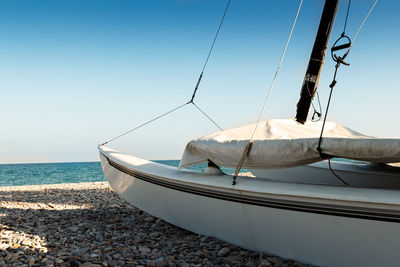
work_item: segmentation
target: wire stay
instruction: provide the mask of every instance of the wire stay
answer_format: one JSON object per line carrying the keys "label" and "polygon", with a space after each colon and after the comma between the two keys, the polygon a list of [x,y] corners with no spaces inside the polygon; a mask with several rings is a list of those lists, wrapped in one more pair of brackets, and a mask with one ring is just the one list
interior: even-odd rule
{"label": "wire stay", "polygon": [[159,119],[185,106],[189,104],[193,104],[202,114],[218,128],[222,131],[223,129],[208,115],[198,106],[194,102],[194,100],[205,70],[206,68],[217,39],[221,29],[228,10],[232,0],[228,0],[227,4],[215,35],[213,41],[209,50],[201,71],[200,75],[198,79],[190,101],[187,102],[164,113],[138,126],[115,137],[99,145],[102,146],[134,131],[141,128],[146,125]]}
{"label": "wire stay", "polygon": [[185,106],[189,104],[191,102],[186,102],[188,103],[183,104],[168,111],[146,122],[134,128],[119,135],[99,145],[102,146],[117,139],[130,133],[132,133],[131,132],[143,127],[144,126],[165,116]]}
{"label": "wire stay", "polygon": [[241,160],[238,164],[233,177],[233,185],[237,184],[236,183],[236,179],[239,172],[242,167],[245,160],[250,150],[251,145],[249,145],[252,141],[257,130],[262,116],[264,112],[270,95],[273,88],[274,88],[275,82],[287,50],[288,45],[291,39],[294,29],[296,23],[300,12],[303,1],[304,0],[300,0],[300,1],[291,29],[283,50],[281,57],[274,76],[268,91],[261,110],[258,117],[257,122],[251,136],[245,149],[242,154]]}
{"label": "wire stay", "polygon": [[228,0],[224,13],[222,17],[215,35],[213,41],[209,50],[201,72],[197,82],[193,93],[190,102],[193,102],[197,92],[198,88],[200,84],[205,70],[209,60],[211,54],[214,48],[217,38],[219,34],[224,21],[226,15],[231,3],[231,0]]}
{"label": "wire stay", "polygon": [[[354,43],[354,41],[365,22],[374,8],[378,0],[375,0],[375,1],[363,20],[361,24],[359,26],[353,38],[350,43],[350,47],[347,50],[343,57],[339,57],[335,55],[333,58],[336,63],[335,68],[333,79],[330,85],[329,84],[330,89],[330,93],[329,95],[325,113],[323,122],[320,135],[319,141],[317,149],[322,157],[323,156],[324,156],[322,151],[321,144],[322,142],[324,129],[327,118],[327,113],[328,113],[332,95],[333,90],[337,82],[336,79],[337,73],[340,66],[340,64],[348,65],[350,65],[342,60],[348,55],[348,54]],[[348,9],[347,11],[344,30],[341,36],[335,43],[334,45],[342,38],[343,38],[346,27],[348,16],[350,4],[350,0],[349,1]]]}
{"label": "wire stay", "polygon": [[[362,22],[359,26],[352,40],[345,35],[345,33],[351,0],[349,2],[343,32],[339,38],[334,44],[331,50],[332,55],[337,42],[344,37],[349,40],[349,46],[345,54],[341,57],[336,55],[332,56],[333,60],[336,62],[335,69],[332,82],[329,86],[330,87],[330,91],[326,108],[322,125],[319,139],[317,149],[319,153],[321,158],[328,159],[329,167],[334,176],[338,178],[344,185],[350,185],[332,170],[330,159],[334,157],[333,155],[328,155],[324,153],[321,146],[322,144],[324,131],[331,100],[332,96],[333,90],[337,82],[336,78],[338,70],[341,64],[349,66],[349,64],[343,61],[343,60],[349,53],[359,32],[367,19],[374,8],[378,0],[375,1],[367,14]],[[339,45],[337,50],[344,49],[343,44],[341,48]]]}
{"label": "wire stay", "polygon": [[223,131],[223,128],[221,127],[208,115],[197,105],[193,102],[191,102],[202,114],[206,117],[218,128],[222,131]]}

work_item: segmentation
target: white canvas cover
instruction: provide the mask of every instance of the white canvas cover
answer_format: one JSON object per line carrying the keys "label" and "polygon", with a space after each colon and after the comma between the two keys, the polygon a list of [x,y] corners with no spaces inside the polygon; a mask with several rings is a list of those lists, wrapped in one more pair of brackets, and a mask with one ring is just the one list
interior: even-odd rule
{"label": "white canvas cover", "polygon": [[[304,126],[290,119],[262,120],[253,139],[253,143],[248,156],[243,164],[243,168],[277,168],[297,166],[312,163],[322,160],[317,150],[322,122],[307,122]],[[383,163],[400,162],[400,139],[381,139],[367,136],[333,122],[326,122],[321,148],[324,153],[337,157]],[[252,124],[242,127],[221,131],[190,141],[186,147],[179,167],[182,168],[207,162],[208,159],[220,166],[236,168],[256,124]]]}

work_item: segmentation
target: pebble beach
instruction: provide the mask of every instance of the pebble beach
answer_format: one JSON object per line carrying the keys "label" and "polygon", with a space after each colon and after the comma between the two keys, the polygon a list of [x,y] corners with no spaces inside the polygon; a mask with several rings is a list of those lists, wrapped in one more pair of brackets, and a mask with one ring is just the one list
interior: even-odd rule
{"label": "pebble beach", "polygon": [[0,266],[128,266],[264,266],[309,266],[301,263],[267,254],[242,249],[211,237],[203,236],[186,231],[151,216],[128,204],[115,194],[106,182],[94,182],[90,183],[79,183],[0,187]]}

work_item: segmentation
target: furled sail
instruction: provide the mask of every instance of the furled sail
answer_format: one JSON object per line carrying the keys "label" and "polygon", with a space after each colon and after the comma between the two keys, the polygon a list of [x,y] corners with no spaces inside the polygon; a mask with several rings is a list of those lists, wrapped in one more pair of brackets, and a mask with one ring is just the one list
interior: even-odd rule
{"label": "furled sail", "polygon": [[[297,166],[316,162],[322,160],[317,149],[322,122],[301,124],[289,119],[279,119],[277,120],[265,120],[260,123],[254,136],[249,154],[244,163],[242,168],[279,168]],[[400,162],[400,139],[384,139],[367,136],[333,122],[326,122],[321,148],[324,154],[337,157],[383,163]],[[201,164],[210,160],[218,165],[235,168],[238,163],[254,129],[255,124],[218,132],[190,141],[186,147],[180,164],[180,168]]]}

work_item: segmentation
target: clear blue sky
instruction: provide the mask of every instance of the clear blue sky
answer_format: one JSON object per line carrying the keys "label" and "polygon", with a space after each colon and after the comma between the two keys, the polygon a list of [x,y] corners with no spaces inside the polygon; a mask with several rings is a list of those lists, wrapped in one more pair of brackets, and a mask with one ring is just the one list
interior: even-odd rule
{"label": "clear blue sky", "polygon": [[[0,61],[1,115],[0,163],[72,161],[98,161],[96,145],[142,123],[167,110],[189,100],[206,55],[226,4],[226,0],[133,0],[129,1],[77,0],[2,0],[0,4]],[[226,129],[255,121],[272,78],[294,17],[299,1],[233,0],[196,99],[198,104]],[[369,135],[400,138],[399,100],[400,20],[400,2],[380,0],[362,30],[348,58],[351,67],[341,67],[329,115],[329,119]],[[180,111],[110,144],[114,148],[148,159],[179,159],[187,141],[217,130],[196,110],[188,105]],[[323,6],[322,0],[305,0],[296,28],[264,118],[292,118]],[[347,32],[351,37],[374,1],[352,0]],[[319,88],[322,104],[326,104],[328,89],[334,66],[333,62],[327,57]],[[347,1],[342,0],[331,39],[331,43],[342,31]]]}

